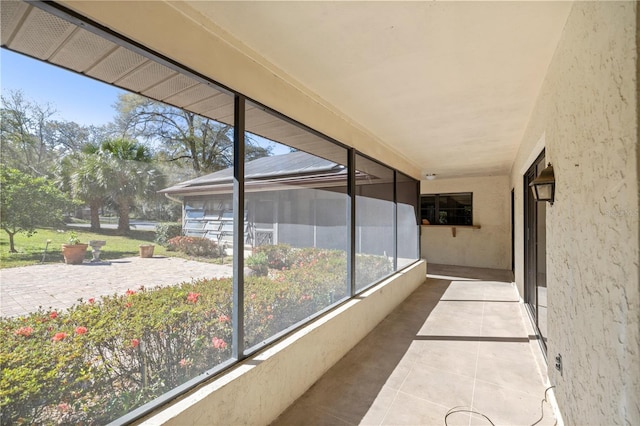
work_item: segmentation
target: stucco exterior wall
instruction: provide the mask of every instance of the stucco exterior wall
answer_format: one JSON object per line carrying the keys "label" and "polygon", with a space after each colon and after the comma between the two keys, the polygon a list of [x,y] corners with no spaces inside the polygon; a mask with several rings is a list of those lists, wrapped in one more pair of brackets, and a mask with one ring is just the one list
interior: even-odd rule
{"label": "stucco exterior wall", "polygon": [[[553,162],[556,180],[556,202],[546,210],[546,238],[548,297],[548,342],[549,374],[565,424],[571,425],[640,424],[640,324],[638,190],[638,3],[630,2],[575,2],[569,16],[512,169],[511,182],[516,189],[516,278],[519,290],[523,295],[523,201],[522,174],[544,146],[547,162]],[[564,369],[562,376],[553,366],[556,354],[562,354]]]}
{"label": "stucco exterior wall", "polygon": [[499,269],[511,269],[510,189],[508,176],[487,177],[426,180],[421,181],[421,194],[428,194],[462,192],[473,192],[473,225],[481,225],[480,229],[456,227],[456,236],[453,238],[451,226],[422,226],[421,243],[422,257],[431,263]]}

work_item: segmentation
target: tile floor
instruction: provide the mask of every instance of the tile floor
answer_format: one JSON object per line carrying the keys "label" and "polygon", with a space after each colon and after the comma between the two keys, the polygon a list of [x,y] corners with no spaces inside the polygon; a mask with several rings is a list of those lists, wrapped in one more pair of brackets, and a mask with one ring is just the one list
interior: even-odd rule
{"label": "tile floor", "polygon": [[[546,367],[525,310],[511,281],[510,272],[429,264],[427,281],[275,421],[272,425],[491,425],[555,425],[551,406],[543,400],[545,395]],[[445,417],[453,407],[475,411],[484,415],[456,412]]]}

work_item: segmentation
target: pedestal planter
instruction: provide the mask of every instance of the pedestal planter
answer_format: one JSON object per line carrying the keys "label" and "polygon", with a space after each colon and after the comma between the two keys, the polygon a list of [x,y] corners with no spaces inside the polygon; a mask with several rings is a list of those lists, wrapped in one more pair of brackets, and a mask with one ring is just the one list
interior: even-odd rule
{"label": "pedestal planter", "polygon": [[106,243],[106,241],[102,240],[91,240],[90,239],[89,244],[92,248],[92,253],[93,257],[91,261],[93,263],[101,262],[100,257],[101,249]]}
{"label": "pedestal planter", "polygon": [[85,258],[88,244],[79,243],[77,244],[62,244],[62,253],[66,264],[81,264]]}
{"label": "pedestal planter", "polygon": [[148,245],[141,245],[139,246],[140,256],[142,258],[149,258],[153,257],[154,249],[154,245],[150,244]]}

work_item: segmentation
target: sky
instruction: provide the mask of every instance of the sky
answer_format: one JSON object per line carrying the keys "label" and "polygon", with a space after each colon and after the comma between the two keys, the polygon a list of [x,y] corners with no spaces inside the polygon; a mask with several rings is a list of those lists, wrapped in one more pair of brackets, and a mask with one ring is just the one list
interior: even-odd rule
{"label": "sky", "polygon": [[50,103],[57,112],[55,119],[75,122],[82,125],[101,125],[110,122],[116,114],[113,106],[117,100],[117,96],[125,91],[87,77],[83,77],[69,71],[4,49],[0,49],[0,84],[3,96],[14,90],[22,90],[25,99],[42,105]]}
{"label": "sky", "polygon": [[[111,122],[116,114],[114,106],[119,94],[127,92],[115,87],[44,62],[4,49],[0,49],[0,84],[2,95],[7,95],[12,91],[22,90],[25,100],[43,105],[50,104],[58,113],[51,119],[76,122],[81,125],[101,125]],[[274,155],[288,153],[290,148],[253,136],[262,146],[271,146]]]}

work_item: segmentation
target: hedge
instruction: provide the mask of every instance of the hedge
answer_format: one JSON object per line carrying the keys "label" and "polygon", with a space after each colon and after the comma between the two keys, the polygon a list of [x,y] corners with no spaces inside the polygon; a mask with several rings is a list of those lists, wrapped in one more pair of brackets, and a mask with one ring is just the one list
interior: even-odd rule
{"label": "hedge", "polygon": [[[232,278],[200,280],[166,287],[129,289],[126,294],[83,300],[64,312],[42,309],[22,317],[0,319],[0,407],[2,424],[100,424],[107,423],[231,358]],[[267,276],[253,276],[245,278],[245,346],[250,347],[261,343],[277,333],[305,319],[346,296],[346,254],[340,251],[279,247],[276,251],[288,259],[279,269],[270,268]],[[386,258],[358,262],[364,266],[379,268],[378,274],[391,271]],[[260,257],[269,259],[268,252]]]}

